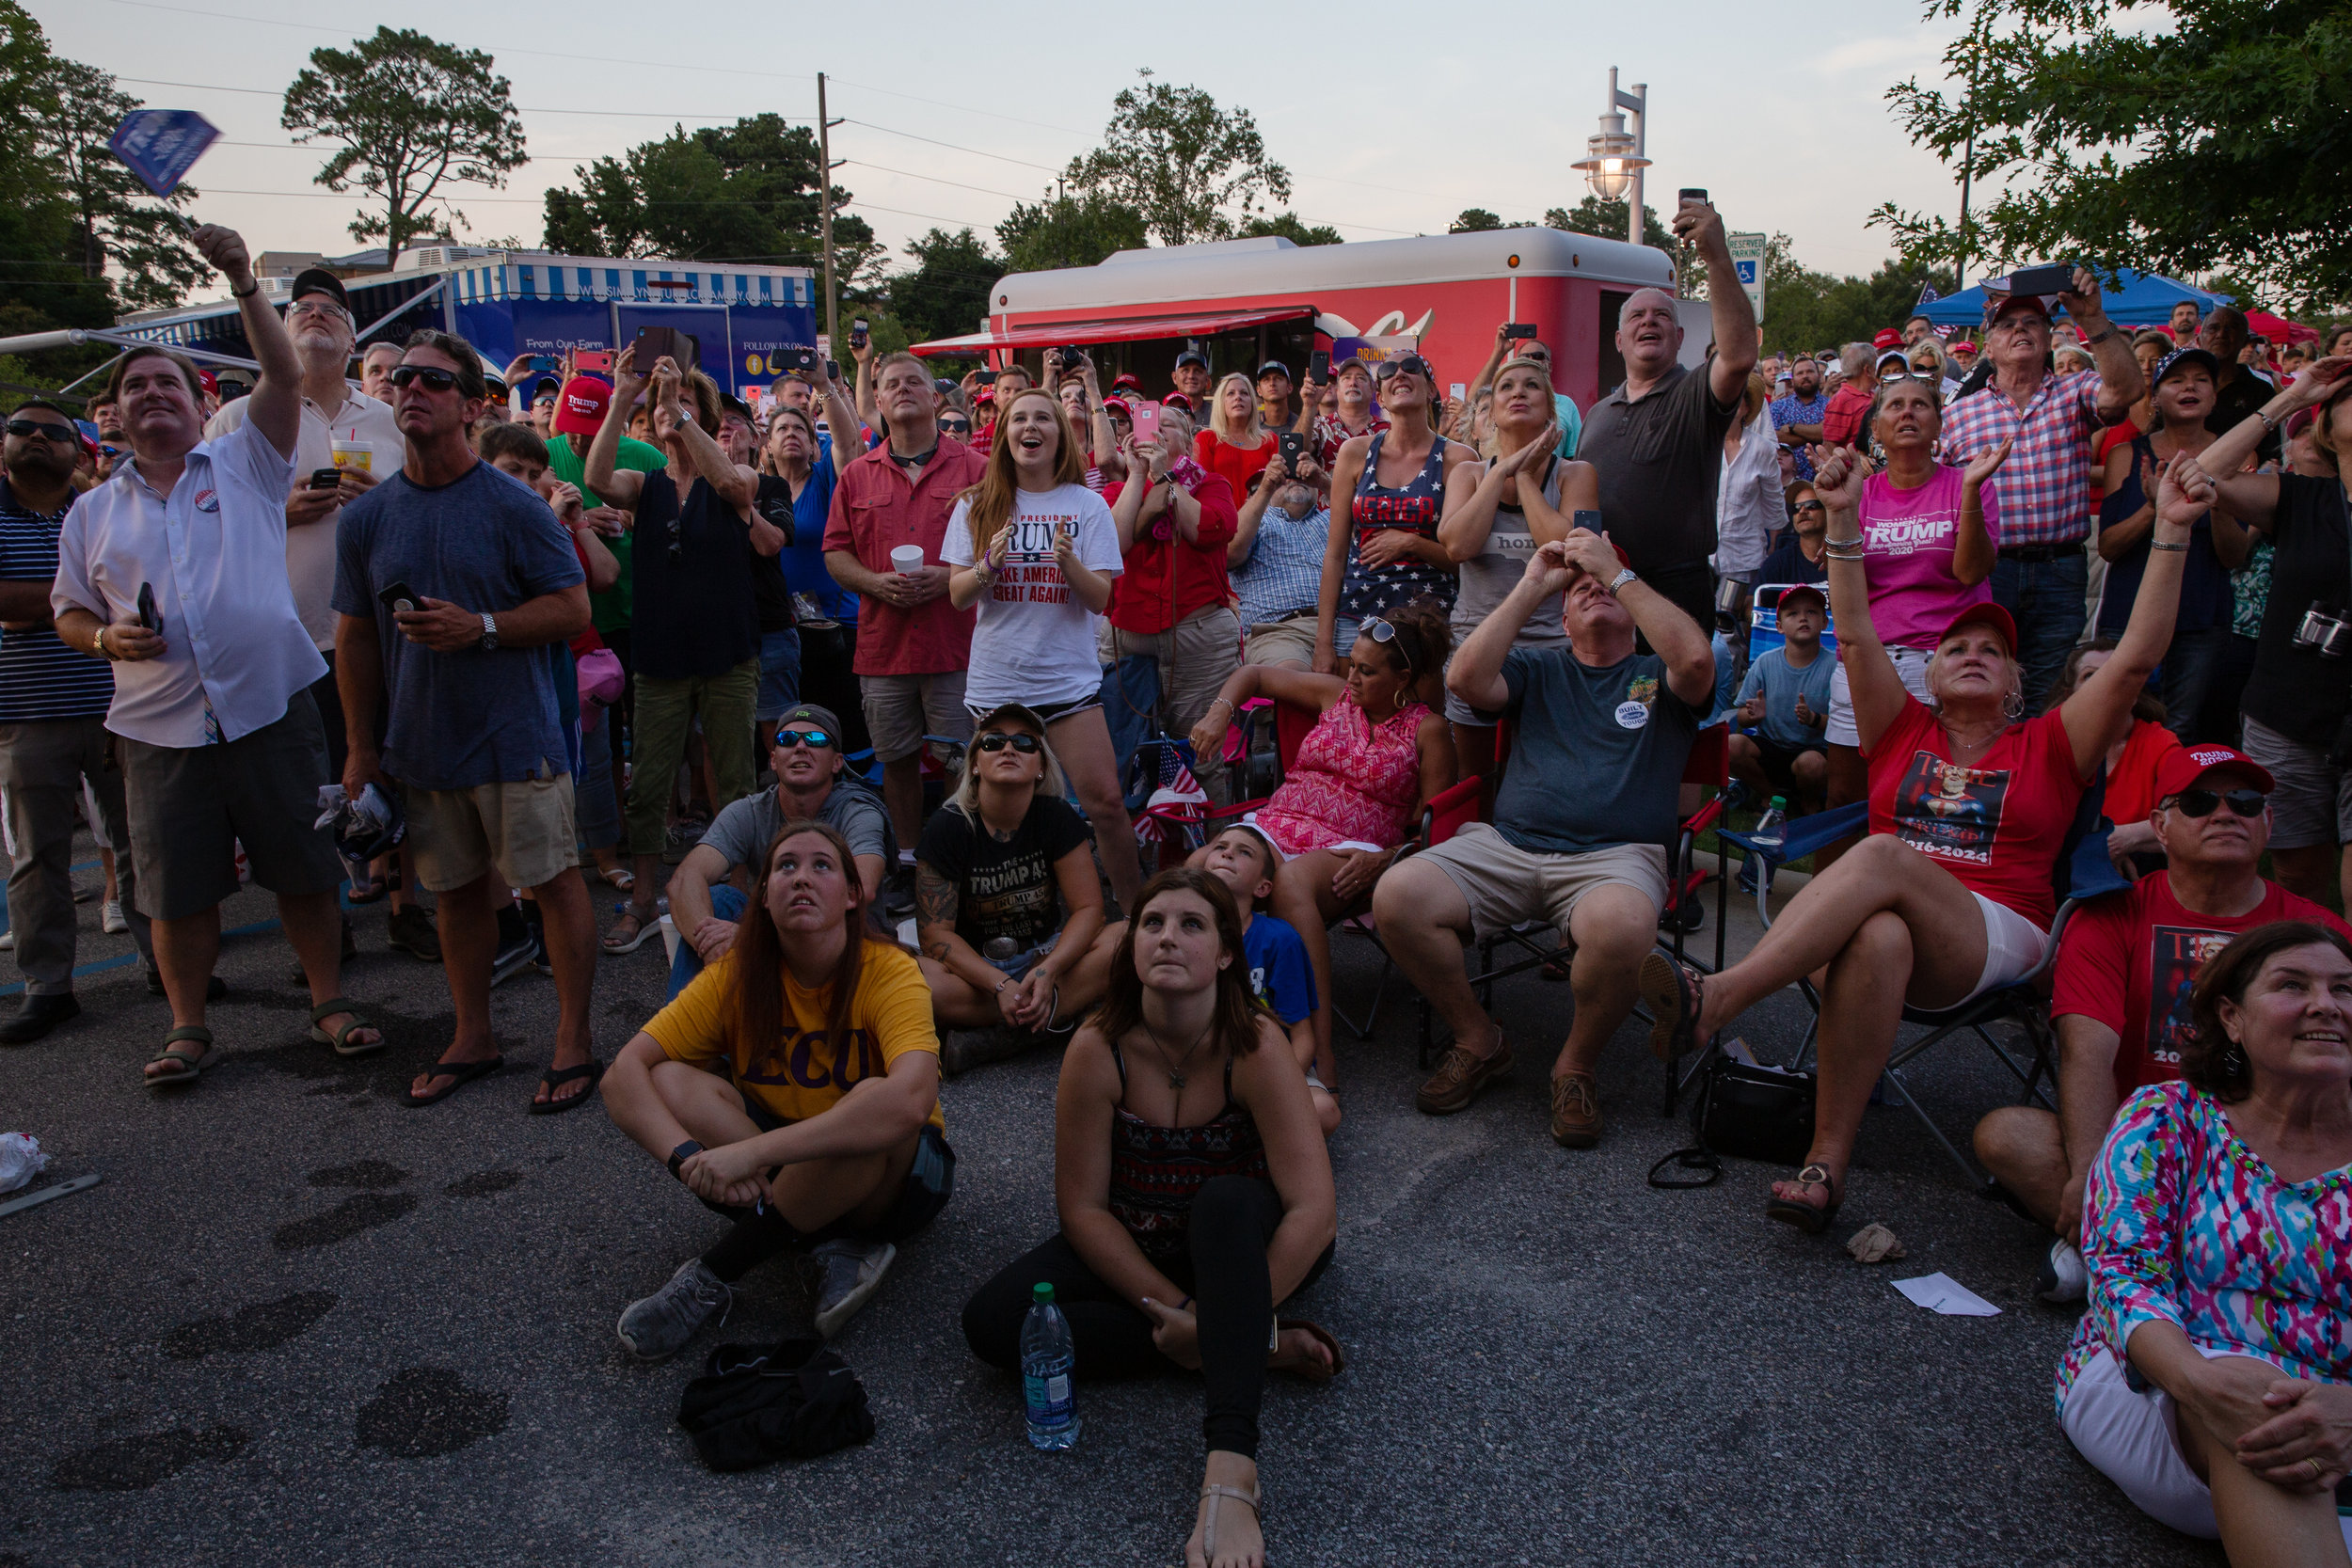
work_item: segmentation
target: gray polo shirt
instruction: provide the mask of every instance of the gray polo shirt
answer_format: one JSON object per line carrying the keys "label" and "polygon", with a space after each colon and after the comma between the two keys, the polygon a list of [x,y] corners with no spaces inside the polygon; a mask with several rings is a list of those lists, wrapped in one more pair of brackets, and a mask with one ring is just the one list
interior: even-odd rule
{"label": "gray polo shirt", "polygon": [[1622,383],[1587,412],[1577,455],[1597,467],[1600,510],[1612,542],[1625,549],[1634,571],[1646,575],[1704,564],[1716,546],[1716,517],[1724,440],[1740,410],[1740,399],[1719,404],[1709,387],[1712,354],[1698,370],[1677,366],[1647,395],[1629,403]]}
{"label": "gray polo shirt", "polygon": [[[757,862],[786,820],[777,790],[771,785],[723,807],[698,843],[713,849],[726,859],[728,871]],[[897,848],[886,813],[873,792],[845,774],[837,776],[816,819],[838,831],[849,843],[853,855],[873,855],[882,857],[886,873],[897,866]]]}

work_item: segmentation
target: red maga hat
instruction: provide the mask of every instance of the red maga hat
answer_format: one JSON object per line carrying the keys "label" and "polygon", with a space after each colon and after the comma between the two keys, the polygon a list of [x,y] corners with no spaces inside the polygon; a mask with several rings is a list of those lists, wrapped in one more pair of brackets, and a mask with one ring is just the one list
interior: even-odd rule
{"label": "red maga hat", "polygon": [[2207,773],[2226,769],[2250,780],[2266,795],[2276,786],[2272,774],[2239,750],[2216,744],[2199,744],[2181,748],[2169,752],[2158,766],[2155,776],[2155,793],[2158,800],[2168,799],[2197,784]]}
{"label": "red maga hat", "polygon": [[602,380],[584,375],[576,375],[561,388],[552,422],[554,431],[563,434],[577,434],[593,437],[601,426],[613,393],[613,388]]}

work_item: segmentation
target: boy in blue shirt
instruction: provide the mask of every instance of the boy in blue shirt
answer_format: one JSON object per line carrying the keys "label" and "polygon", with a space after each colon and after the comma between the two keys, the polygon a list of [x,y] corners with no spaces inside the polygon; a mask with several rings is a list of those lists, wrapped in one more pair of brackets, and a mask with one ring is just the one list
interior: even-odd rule
{"label": "boy in blue shirt", "polygon": [[1740,691],[1735,718],[1738,726],[1756,728],[1755,736],[1736,732],[1730,737],[1731,774],[1763,796],[1779,795],[1788,798],[1791,816],[1821,810],[1826,797],[1825,729],[1836,661],[1820,645],[1827,620],[1826,602],[1820,588],[1805,583],[1785,589],[1775,607],[1784,646],[1769,650],[1753,661]]}
{"label": "boy in blue shirt", "polygon": [[1284,1023],[1295,1055],[1305,1070],[1322,1130],[1327,1138],[1342,1117],[1336,1100],[1321,1081],[1315,1068],[1312,1017],[1318,1000],[1311,970],[1301,936],[1289,923],[1259,909],[1271,895],[1279,855],[1256,828],[1238,823],[1222,831],[1201,852],[1198,864],[1224,882],[1234,897],[1243,924],[1244,951],[1253,994]]}

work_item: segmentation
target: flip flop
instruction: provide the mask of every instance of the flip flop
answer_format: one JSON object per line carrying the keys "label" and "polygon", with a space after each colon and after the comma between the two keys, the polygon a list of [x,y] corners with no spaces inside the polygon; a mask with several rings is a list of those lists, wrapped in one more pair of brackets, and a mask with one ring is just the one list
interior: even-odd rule
{"label": "flip flop", "polygon": [[[311,1009],[309,1036],[313,1041],[330,1045],[340,1056],[354,1058],[373,1054],[385,1050],[388,1043],[382,1037],[381,1030],[348,998],[337,997]],[[322,1027],[324,1020],[338,1014],[348,1014],[351,1021],[330,1035]],[[354,1045],[347,1043],[349,1036],[361,1029],[375,1029],[378,1036],[376,1040]]]}
{"label": "flip flop", "polygon": [[[181,1070],[152,1075],[143,1074],[144,1082],[151,1087],[193,1082],[209,1066],[214,1045],[214,1036],[207,1028],[198,1025],[177,1026],[167,1035],[164,1049],[150,1063],[170,1061],[180,1065]],[[178,1047],[183,1041],[200,1045],[202,1049],[193,1053]]]}
{"label": "flip flop", "polygon": [[362,906],[375,903],[386,897],[390,890],[389,879],[373,879],[366,881],[350,883],[345,894],[345,902],[352,906]]}
{"label": "flip flop", "polygon": [[601,950],[608,955],[620,955],[633,953],[646,942],[659,935],[659,914],[650,912],[641,919],[630,903],[618,906],[619,920],[639,922],[633,931],[625,936],[621,933],[618,923],[601,938]]}
{"label": "flip flop", "polygon": [[1280,1369],[1315,1383],[1327,1383],[1344,1370],[1346,1363],[1344,1353],[1337,1338],[1327,1329],[1311,1321],[1277,1318],[1277,1331],[1298,1330],[1305,1332],[1325,1348],[1330,1358],[1327,1369],[1309,1363]]}
{"label": "flip flop", "polygon": [[1831,1180],[1827,1168],[1817,1164],[1804,1166],[1793,1180],[1803,1186],[1821,1185],[1830,1196],[1824,1206],[1817,1206],[1801,1200],[1775,1196],[1767,1204],[1767,1218],[1792,1226],[1807,1235],[1820,1235],[1835,1218],[1842,1205],[1844,1194]]}
{"label": "flip flop", "polygon": [[485,1060],[454,1063],[437,1063],[430,1070],[428,1078],[449,1077],[453,1080],[446,1087],[419,1096],[412,1088],[405,1096],[405,1102],[411,1109],[428,1106],[446,1099],[467,1084],[498,1071],[503,1067],[502,1053]]}
{"label": "flip flop", "polygon": [[[540,1085],[548,1090],[551,1098],[544,1102],[533,1098],[529,1106],[530,1114],[536,1116],[559,1114],[572,1110],[595,1098],[596,1085],[600,1080],[603,1064],[593,1058],[572,1068],[558,1069],[551,1069],[543,1074]],[[558,1087],[582,1078],[589,1080],[588,1086],[576,1095],[561,1098],[552,1097]]]}

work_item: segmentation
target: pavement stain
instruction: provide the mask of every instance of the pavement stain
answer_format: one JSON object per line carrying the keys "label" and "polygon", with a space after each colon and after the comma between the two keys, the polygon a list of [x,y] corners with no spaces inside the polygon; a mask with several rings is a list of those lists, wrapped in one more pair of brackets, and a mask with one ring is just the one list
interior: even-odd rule
{"label": "pavement stain", "polygon": [[309,1173],[308,1181],[312,1187],[346,1187],[366,1190],[382,1190],[396,1187],[408,1179],[409,1172],[381,1161],[370,1159],[344,1165],[322,1168]]}
{"label": "pavement stain", "polygon": [[174,1326],[166,1336],[162,1346],[167,1357],[179,1360],[197,1360],[215,1351],[234,1352],[267,1350],[300,1337],[337,1305],[339,1297],[329,1291],[297,1291],[272,1301],[251,1303],[228,1315],[196,1320]]}
{"label": "pavement stain", "polygon": [[443,1189],[446,1196],[456,1197],[476,1197],[491,1196],[516,1186],[523,1179],[523,1173],[518,1169],[505,1168],[475,1172],[449,1184]]}
{"label": "pavement stain", "polygon": [[334,1243],[405,1215],[416,1208],[420,1199],[411,1194],[358,1193],[330,1210],[279,1226],[273,1234],[273,1245],[281,1252]]}
{"label": "pavement stain", "polygon": [[178,1428],[103,1442],[67,1454],[52,1470],[52,1483],[55,1490],[122,1492],[143,1490],[167,1479],[197,1461],[231,1459],[246,1449],[250,1435],[244,1428],[224,1424],[199,1430]]}
{"label": "pavement stain", "polygon": [[508,1420],[508,1396],[502,1392],[469,1387],[452,1370],[435,1368],[405,1368],[379,1386],[376,1397],[361,1407],[357,1418],[358,1443],[397,1458],[424,1458],[453,1452],[505,1430]]}

